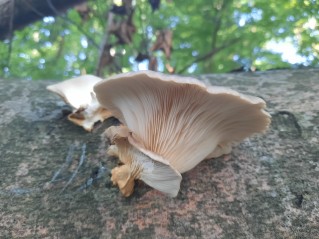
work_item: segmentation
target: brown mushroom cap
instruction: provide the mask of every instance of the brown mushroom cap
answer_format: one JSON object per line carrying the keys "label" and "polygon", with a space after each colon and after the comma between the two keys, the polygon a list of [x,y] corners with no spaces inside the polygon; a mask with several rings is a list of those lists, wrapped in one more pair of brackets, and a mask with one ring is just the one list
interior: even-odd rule
{"label": "brown mushroom cap", "polygon": [[150,71],[141,71],[116,75],[96,84],[94,90],[99,103],[107,109],[133,132],[132,135],[139,147],[162,157],[181,173],[191,169],[204,159],[221,151],[218,145],[226,145],[226,151],[230,152],[229,145],[233,142],[238,142],[255,133],[262,133],[267,129],[270,122],[270,115],[264,111],[265,103],[262,99],[241,94],[233,90],[221,87],[208,86],[193,78],[162,74]]}

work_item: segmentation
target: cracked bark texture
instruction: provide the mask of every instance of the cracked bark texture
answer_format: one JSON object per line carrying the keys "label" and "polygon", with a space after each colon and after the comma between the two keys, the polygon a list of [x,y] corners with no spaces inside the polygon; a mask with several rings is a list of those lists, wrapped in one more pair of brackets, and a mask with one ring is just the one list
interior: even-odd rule
{"label": "cracked bark texture", "polygon": [[210,84],[228,86],[241,92],[259,96],[266,101],[273,120],[271,127],[267,134],[246,140],[236,147],[230,155],[202,162],[196,168],[184,174],[179,195],[175,198],[169,198],[142,183],[138,184],[134,194],[129,198],[124,198],[110,182],[109,170],[117,164],[115,158],[107,158],[105,153],[107,145],[101,135],[105,128],[117,122],[113,119],[108,120],[92,133],[88,133],[67,121],[65,113],[69,110],[59,98],[45,90],[46,86],[53,83],[48,81],[0,80],[0,127],[1,131],[0,144],[0,238],[198,238],[318,238],[319,232],[319,100],[319,69],[304,69],[200,76],[202,80]]}

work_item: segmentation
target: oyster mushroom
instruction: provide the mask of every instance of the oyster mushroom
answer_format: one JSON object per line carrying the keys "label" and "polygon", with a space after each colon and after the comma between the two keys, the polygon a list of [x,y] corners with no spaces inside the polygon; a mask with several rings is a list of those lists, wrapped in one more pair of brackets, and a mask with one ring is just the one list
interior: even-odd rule
{"label": "oyster mushroom", "polygon": [[177,195],[179,190],[180,184],[182,178],[179,172],[170,166],[169,162],[168,162],[157,155],[142,148],[139,148],[139,145],[135,144],[130,131],[126,126],[112,126],[107,129],[105,133],[113,145],[110,146],[107,154],[118,157],[123,165],[121,165],[112,169],[112,175],[111,179],[114,185],[117,185],[124,196],[129,196],[132,194],[134,186],[134,180],[139,179],[143,181],[150,186],[173,197]]}
{"label": "oyster mushroom", "polygon": [[[102,106],[106,108],[126,126],[131,134],[126,134],[127,143],[137,150],[126,152],[128,154],[133,154],[129,157],[139,158],[139,152],[149,156],[154,155],[153,160],[158,161],[163,160],[180,173],[190,170],[203,160],[207,158],[216,157],[231,151],[232,144],[241,141],[252,134],[265,132],[270,122],[270,115],[264,111],[266,104],[262,99],[241,94],[233,90],[221,87],[207,86],[201,82],[192,78],[169,75],[148,71],[142,71],[113,76],[104,81],[97,83],[94,87],[97,99]],[[126,161],[121,158],[122,149],[115,140],[117,146],[120,160],[126,165]],[[159,175],[155,177],[162,177],[165,181],[165,175]],[[117,179],[116,175],[112,175],[115,181]]]}
{"label": "oyster mushroom", "polygon": [[97,100],[93,91],[93,86],[97,83],[103,79],[90,75],[84,75],[79,77],[67,80],[53,85],[47,86],[47,90],[48,90],[58,95],[68,104],[73,108],[73,112],[69,115],[68,114],[68,119],[72,122],[78,125],[83,127],[85,130],[90,131],[92,130],[95,123],[99,121],[103,121],[107,118],[112,117],[111,113],[100,105]]}

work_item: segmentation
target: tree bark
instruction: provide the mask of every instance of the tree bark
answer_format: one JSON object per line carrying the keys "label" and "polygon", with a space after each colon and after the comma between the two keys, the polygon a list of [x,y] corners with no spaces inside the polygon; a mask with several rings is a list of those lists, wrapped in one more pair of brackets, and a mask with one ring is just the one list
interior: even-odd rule
{"label": "tree bark", "polygon": [[41,19],[46,16],[55,16],[63,12],[69,8],[86,1],[87,0],[24,0],[0,0],[0,40],[8,38],[14,30],[24,27],[29,24],[33,22]]}
{"label": "tree bark", "polygon": [[59,98],[45,90],[46,85],[54,83],[47,81],[17,81],[0,80],[0,153],[0,238],[172,238],[223,238],[227,239],[268,238],[318,238],[319,232],[319,185],[318,181],[319,169],[319,97],[319,69],[306,70],[295,70],[211,75],[201,76],[202,80],[210,84],[230,87],[244,93],[256,95],[265,99],[272,117],[272,124],[267,133],[246,140],[233,149],[230,155],[211,160],[205,160],[192,170],[184,174],[180,192],[176,198],[169,198],[142,183],[138,184],[133,195],[129,198],[124,198],[110,182],[109,170],[117,164],[115,158],[106,158],[106,143],[101,135],[104,129],[117,121],[110,119],[90,134],[67,121],[64,111],[68,109]]}

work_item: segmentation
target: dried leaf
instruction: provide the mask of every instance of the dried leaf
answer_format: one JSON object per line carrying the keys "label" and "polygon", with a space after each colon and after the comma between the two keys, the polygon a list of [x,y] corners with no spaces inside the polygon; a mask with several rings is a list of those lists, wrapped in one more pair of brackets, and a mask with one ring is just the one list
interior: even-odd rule
{"label": "dried leaf", "polygon": [[158,63],[156,57],[151,57],[149,61],[148,69],[153,71],[157,71],[158,69]]}
{"label": "dried leaf", "polygon": [[91,10],[86,2],[83,3],[78,5],[73,8],[78,12],[80,16],[83,21],[87,21],[89,17],[89,14]]}
{"label": "dried leaf", "polygon": [[106,45],[105,45],[100,55],[99,61],[97,69],[97,75],[101,76],[102,75],[102,71],[105,67],[106,66],[112,64],[113,62],[114,57],[110,54],[110,50],[112,47],[112,45],[108,44]]}
{"label": "dried leaf", "polygon": [[164,52],[167,59],[171,59],[170,58],[172,47],[172,42],[173,32],[170,30],[169,30],[165,29],[167,30],[162,30],[157,33],[157,36],[156,41],[152,47],[151,50],[152,51],[162,50]]}
{"label": "dried leaf", "polygon": [[126,20],[122,20],[121,22],[117,22],[115,21],[111,23],[109,29],[109,33],[114,34],[117,38],[119,42],[117,43],[122,44],[130,44],[132,41],[133,35],[135,32],[135,26],[130,21]]}

